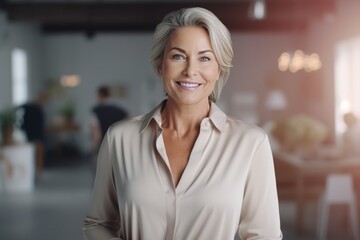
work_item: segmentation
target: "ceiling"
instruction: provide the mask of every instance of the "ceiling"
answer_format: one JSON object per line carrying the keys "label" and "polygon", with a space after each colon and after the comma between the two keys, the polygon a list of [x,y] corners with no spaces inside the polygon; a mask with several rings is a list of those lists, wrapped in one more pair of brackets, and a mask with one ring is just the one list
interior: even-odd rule
{"label": "ceiling", "polygon": [[75,1],[47,0],[29,1],[11,0],[13,1],[0,0],[0,9],[5,12],[7,17],[10,22],[26,22],[31,21],[40,23],[44,32],[49,34],[63,32],[84,32],[90,35],[100,32],[141,31],[153,31],[157,23],[161,21],[165,14],[169,12],[180,8],[187,7],[200,6],[208,9],[215,13],[219,18],[230,30],[243,32],[252,31],[284,31],[305,30],[315,19],[320,19],[326,14],[332,14],[335,10],[335,0],[266,0],[267,17],[263,20],[253,20],[248,17],[248,12],[251,0],[239,0],[227,1],[223,0],[203,1],[151,1],[147,0],[139,1],[99,1],[89,0]]}

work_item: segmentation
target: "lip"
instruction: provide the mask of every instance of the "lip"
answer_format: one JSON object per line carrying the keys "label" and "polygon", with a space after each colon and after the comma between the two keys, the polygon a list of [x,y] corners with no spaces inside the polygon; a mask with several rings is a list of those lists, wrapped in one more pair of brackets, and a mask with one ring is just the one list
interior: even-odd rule
{"label": "lip", "polygon": [[187,81],[178,81],[176,82],[179,87],[183,89],[193,91],[195,90],[203,84],[194,82]]}

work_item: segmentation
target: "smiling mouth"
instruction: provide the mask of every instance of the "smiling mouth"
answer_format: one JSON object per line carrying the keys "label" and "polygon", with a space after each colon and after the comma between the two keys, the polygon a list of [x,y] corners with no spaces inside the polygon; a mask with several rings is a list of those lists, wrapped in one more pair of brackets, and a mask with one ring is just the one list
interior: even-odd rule
{"label": "smiling mouth", "polygon": [[191,83],[177,82],[177,84],[183,87],[188,88],[192,88],[192,89],[197,87],[201,85],[202,84],[195,83]]}

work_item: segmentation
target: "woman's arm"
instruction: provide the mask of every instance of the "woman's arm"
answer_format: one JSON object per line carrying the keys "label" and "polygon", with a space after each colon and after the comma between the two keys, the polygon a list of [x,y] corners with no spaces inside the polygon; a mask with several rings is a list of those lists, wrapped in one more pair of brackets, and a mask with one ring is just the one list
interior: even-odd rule
{"label": "woman's arm", "polygon": [[83,229],[85,240],[112,240],[119,239],[120,223],[119,211],[117,201],[117,196],[113,173],[111,154],[109,139],[108,133],[107,133],[100,148],[97,163],[96,179],[94,185],[90,210],[84,221],[84,227]]}
{"label": "woman's arm", "polygon": [[238,232],[239,236],[242,240],[249,240],[253,239],[260,240],[278,240],[282,239],[282,233],[280,227],[280,222],[278,202],[277,192],[274,168],[272,153],[270,147],[267,136],[266,135],[255,151],[249,171],[245,185],[244,198],[241,212],[240,223]]}

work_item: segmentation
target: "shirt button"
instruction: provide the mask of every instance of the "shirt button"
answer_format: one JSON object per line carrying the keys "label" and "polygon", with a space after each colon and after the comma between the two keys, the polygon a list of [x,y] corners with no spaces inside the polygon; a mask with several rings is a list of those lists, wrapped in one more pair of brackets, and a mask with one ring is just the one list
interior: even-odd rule
{"label": "shirt button", "polygon": [[205,126],[208,130],[210,126],[210,122],[211,121],[207,120],[204,125],[205,125]]}

